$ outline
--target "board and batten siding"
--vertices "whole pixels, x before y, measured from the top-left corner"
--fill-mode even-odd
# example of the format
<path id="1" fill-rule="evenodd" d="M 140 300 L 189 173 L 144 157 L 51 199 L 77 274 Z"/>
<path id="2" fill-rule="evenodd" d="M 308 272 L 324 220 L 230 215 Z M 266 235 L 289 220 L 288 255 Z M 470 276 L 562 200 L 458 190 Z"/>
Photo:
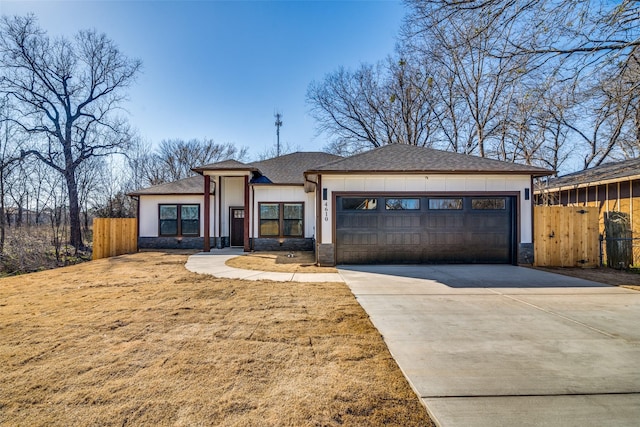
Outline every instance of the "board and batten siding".
<path id="1" fill-rule="evenodd" d="M 159 237 L 159 204 L 196 204 L 200 206 L 200 236 L 204 235 L 204 220 L 203 222 L 204 209 L 203 205 L 204 203 L 202 195 L 144 195 L 140 197 L 139 216 L 139 237 Z M 214 233 L 213 221 L 210 228 L 210 233 Z M 212 201 L 213 206 L 213 197 L 211 197 Z"/>
<path id="2" fill-rule="evenodd" d="M 327 200 L 322 201 L 322 244 L 333 243 L 333 192 L 401 192 L 421 194 L 448 192 L 461 195 L 465 193 L 482 192 L 490 193 L 509 192 L 519 192 L 519 243 L 532 243 L 532 193 L 530 189 L 530 200 L 525 200 L 525 189 L 531 188 L 530 175 L 478 175 L 472 176 L 455 174 L 416 174 L 402 176 L 342 175 L 327 174 L 322 176 L 322 189 L 326 188 L 328 192 Z"/>

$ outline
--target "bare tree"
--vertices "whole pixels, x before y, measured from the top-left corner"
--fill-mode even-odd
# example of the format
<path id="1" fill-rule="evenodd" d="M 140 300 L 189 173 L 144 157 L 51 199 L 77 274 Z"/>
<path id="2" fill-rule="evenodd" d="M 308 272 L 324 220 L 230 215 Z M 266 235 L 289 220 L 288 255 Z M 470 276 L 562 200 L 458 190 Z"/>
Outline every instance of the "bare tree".
<path id="1" fill-rule="evenodd" d="M 512 139 L 516 136 L 512 129 L 514 114 L 520 109 L 531 107 L 530 102 L 518 102 L 541 90 L 533 85 L 534 71 L 529 57 L 509 55 L 511 34 L 518 31 L 513 22 L 501 21 L 499 25 L 492 25 L 495 15 L 476 13 L 471 20 L 469 14 L 452 14 L 432 7 L 427 14 L 422 3 L 416 3 L 401 32 L 403 46 L 413 57 L 429 63 L 434 71 L 433 80 L 439 94 L 438 109 L 439 126 L 436 135 L 447 150 L 514 161 L 527 161 L 528 155 L 521 151 L 522 157 L 507 152 L 507 138 Z M 517 123 L 520 135 L 516 138 L 524 142 L 522 131 L 529 133 L 526 121 Z"/>
<path id="2" fill-rule="evenodd" d="M 8 190 L 8 184 L 15 168 L 18 164 L 20 160 L 20 156 L 18 152 L 19 146 L 14 128 L 9 120 L 11 111 L 7 99 L 3 99 L 0 105 L 0 207 L 0 255 L 4 254 L 4 249 L 6 237 L 7 217 L 7 208 L 5 202 Z"/>
<path id="3" fill-rule="evenodd" d="M 144 156 L 144 161 L 136 160 L 142 169 L 142 174 L 145 185 L 155 185 L 188 177 L 195 174 L 190 168 L 229 159 L 241 160 L 247 156 L 247 148 L 239 149 L 231 143 L 218 144 L 210 139 L 194 139 L 186 141 L 180 139 L 162 140 L 156 151 Z"/>
<path id="4" fill-rule="evenodd" d="M 278 156 L 278 149 L 275 143 L 272 147 L 268 147 L 257 155 L 257 160 L 260 161 L 276 157 Z M 288 142 L 285 142 L 280 144 L 279 154 L 280 156 L 298 151 L 300 151 L 300 147 L 298 145 L 294 146 Z"/>
<path id="5" fill-rule="evenodd" d="M 464 79 L 451 78 L 444 81 L 457 97 L 442 96 L 444 100 L 459 101 L 460 89 L 469 100 L 468 111 L 476 124 L 478 151 L 482 156 L 484 136 L 496 131 L 500 140 L 496 148 L 498 157 L 558 166 L 569 156 L 565 143 L 574 146 L 573 158 L 581 156 L 581 167 L 597 166 L 611 157 L 635 154 L 639 122 L 637 72 L 633 71 L 640 38 L 640 3 L 628 0 L 619 2 L 566 0 L 405 0 L 411 11 L 402 35 L 414 46 L 425 47 L 432 57 L 443 50 L 452 64 L 461 63 L 452 75 L 472 76 Z M 485 92 L 498 94 L 496 108 L 486 103 L 487 97 L 478 97 L 473 89 L 482 87 L 476 73 L 480 64 L 490 64 L 484 68 L 494 89 L 498 89 L 501 81 L 507 84 L 498 91 Z M 494 65 L 501 63 L 521 74 L 510 81 L 499 79 Z M 443 115 L 444 126 L 440 127 L 446 135 L 460 136 L 458 122 Z M 458 61 L 458 52 L 463 52 L 470 46 L 477 54 L 471 62 Z M 449 106 L 447 111 L 450 115 L 461 110 Z M 492 111 L 499 113 L 492 120 L 485 113 Z M 480 105 L 479 114 L 472 111 Z"/>
<path id="6" fill-rule="evenodd" d="M 141 61 L 128 59 L 107 36 L 92 30 L 79 32 L 74 39 L 60 38 L 51 39 L 37 24 L 33 16 L 21 17 L 3 17 L 0 23 L 0 92 L 10 97 L 17 108 L 14 123 L 30 137 L 31 148 L 24 151 L 23 155 L 33 155 L 62 175 L 65 181 L 68 194 L 70 229 L 70 242 L 76 251 L 84 246 L 82 240 L 77 175 L 78 169 L 82 163 L 91 158 L 105 155 L 125 149 L 131 138 L 131 132 L 125 120 L 117 114 L 126 97 L 125 89 L 133 82 L 141 67 Z"/>
<path id="7" fill-rule="evenodd" d="M 431 73 L 421 68 L 421 64 L 400 56 L 391 58 L 374 66 L 365 64 L 353 72 L 342 68 L 326 76 L 322 82 L 311 82 L 307 94 L 307 100 L 311 107 L 311 112 L 318 124 L 318 132 L 325 132 L 333 138 L 328 148 L 332 152 L 344 155 L 387 144 L 398 143 L 422 146 L 430 145 L 430 135 L 435 118 L 434 95 Z"/>
<path id="8" fill-rule="evenodd" d="M 511 48 L 505 51 L 488 51 L 495 56 L 535 55 L 542 63 L 552 57 L 564 57 L 573 56 L 585 58 L 590 57 L 585 64 L 595 61 L 610 61 L 640 45 L 640 4 L 633 0 L 624 0 L 617 2 L 596 0 L 405 0 L 412 10 L 414 20 L 434 19 L 445 20 L 454 17 L 471 22 L 479 17 L 486 17 L 481 21 L 477 21 L 475 34 L 480 34 L 507 25 L 512 26 L 518 30 L 511 32 L 508 39 Z"/>

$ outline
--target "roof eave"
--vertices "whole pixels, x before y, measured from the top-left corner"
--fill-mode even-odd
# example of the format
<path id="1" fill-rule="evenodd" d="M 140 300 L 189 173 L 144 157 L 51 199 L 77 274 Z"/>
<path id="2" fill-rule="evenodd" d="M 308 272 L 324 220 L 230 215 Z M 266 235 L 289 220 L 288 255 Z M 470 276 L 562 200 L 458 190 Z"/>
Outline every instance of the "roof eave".
<path id="1" fill-rule="evenodd" d="M 259 169 L 254 167 L 222 168 L 217 168 L 198 167 L 194 168 L 191 168 L 191 170 L 202 175 L 204 172 L 219 171 L 222 173 L 231 171 L 232 172 L 259 172 Z"/>
<path id="2" fill-rule="evenodd" d="M 576 184 L 569 184 L 558 186 L 538 189 L 533 193 L 551 192 L 562 191 L 595 186 L 600 185 L 605 185 L 619 182 L 623 182 L 636 180 L 640 180 L 640 174 L 639 174 L 622 177 L 614 178 L 597 180 L 584 182 Z"/>
<path id="3" fill-rule="evenodd" d="M 161 195 L 172 195 L 170 196 L 179 195 L 201 195 L 204 193 L 202 192 L 134 192 L 130 193 L 127 193 L 127 196 L 136 197 L 142 196 Z M 213 195 L 213 191 L 211 194 Z"/>
<path id="4" fill-rule="evenodd" d="M 304 183 L 296 182 L 298 183 L 275 183 L 271 182 L 273 183 L 250 183 L 250 185 L 255 186 L 304 186 Z"/>
<path id="5" fill-rule="evenodd" d="M 309 174 L 367 174 L 374 173 L 397 174 L 450 174 L 463 175 L 467 174 L 498 175 L 529 175 L 535 177 L 540 177 L 554 174 L 554 171 L 509 171 L 487 170 L 380 170 L 376 169 L 358 170 L 355 169 L 351 170 L 309 170 L 305 172 L 305 177 Z"/>

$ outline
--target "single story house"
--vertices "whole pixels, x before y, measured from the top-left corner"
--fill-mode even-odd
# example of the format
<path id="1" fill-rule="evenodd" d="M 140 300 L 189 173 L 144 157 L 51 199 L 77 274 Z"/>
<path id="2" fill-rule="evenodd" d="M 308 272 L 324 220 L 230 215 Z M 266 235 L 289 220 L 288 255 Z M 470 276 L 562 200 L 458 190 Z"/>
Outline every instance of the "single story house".
<path id="1" fill-rule="evenodd" d="M 640 158 L 605 164 L 596 167 L 539 182 L 535 192 L 535 203 L 539 205 L 588 206 L 595 206 L 599 208 L 600 216 L 600 233 L 604 234 L 604 217 L 609 212 L 621 212 L 628 215 L 633 236 L 640 236 Z"/>
<path id="2" fill-rule="evenodd" d="M 324 265 L 367 263 L 531 263 L 533 259 L 533 179 L 553 173 L 546 169 L 409 145 L 391 144 L 345 158 L 320 152 L 298 152 L 258 162 L 246 163 L 230 160 L 193 168 L 199 176 L 130 193 L 138 199 L 139 247 L 197 247 L 207 251 L 212 247 L 238 246 L 246 250 L 315 250 L 318 263 Z"/>

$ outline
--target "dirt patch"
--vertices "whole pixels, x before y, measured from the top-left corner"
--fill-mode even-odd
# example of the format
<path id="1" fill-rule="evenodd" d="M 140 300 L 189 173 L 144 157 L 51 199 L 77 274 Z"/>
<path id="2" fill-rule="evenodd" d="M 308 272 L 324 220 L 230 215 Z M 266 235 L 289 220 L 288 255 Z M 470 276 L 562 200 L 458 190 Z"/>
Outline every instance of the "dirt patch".
<path id="1" fill-rule="evenodd" d="M 332 267 L 319 267 L 315 265 L 315 257 L 313 252 L 263 252 L 251 253 L 233 258 L 229 259 L 225 264 L 231 267 L 252 270 L 276 272 L 299 273 L 337 273 L 336 269 Z"/>
<path id="2" fill-rule="evenodd" d="M 433 426 L 366 314 L 343 283 L 256 282 L 222 279 L 191 273 L 184 269 L 185 255 L 148 252 L 89 262 L 75 266 L 0 280 L 0 425 L 177 425 L 294 426 L 380 425 Z"/>
<path id="3" fill-rule="evenodd" d="M 550 272 L 584 279 L 615 286 L 620 286 L 640 291 L 640 274 L 637 272 L 631 272 L 602 267 L 593 269 L 550 267 L 536 267 L 536 269 Z"/>

